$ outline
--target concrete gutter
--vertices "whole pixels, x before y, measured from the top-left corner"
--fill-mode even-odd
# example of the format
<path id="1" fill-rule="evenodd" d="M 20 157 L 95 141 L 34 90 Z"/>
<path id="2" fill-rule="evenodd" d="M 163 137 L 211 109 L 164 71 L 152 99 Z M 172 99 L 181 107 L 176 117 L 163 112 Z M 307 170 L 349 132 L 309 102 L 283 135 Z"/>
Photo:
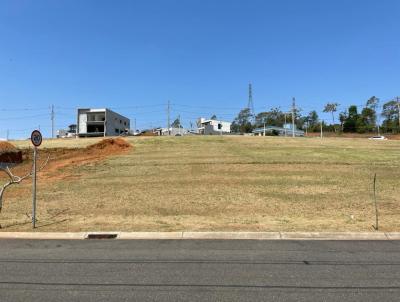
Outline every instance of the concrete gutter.
<path id="1" fill-rule="evenodd" d="M 110 235 L 114 235 L 115 239 L 128 240 L 181 240 L 192 239 L 213 240 L 217 239 L 224 240 L 400 240 L 400 232 L 69 232 L 65 233 L 47 232 L 0 232 L 0 239 L 56 239 L 60 240 L 81 239 L 88 239 L 90 234 L 91 237 Z"/>

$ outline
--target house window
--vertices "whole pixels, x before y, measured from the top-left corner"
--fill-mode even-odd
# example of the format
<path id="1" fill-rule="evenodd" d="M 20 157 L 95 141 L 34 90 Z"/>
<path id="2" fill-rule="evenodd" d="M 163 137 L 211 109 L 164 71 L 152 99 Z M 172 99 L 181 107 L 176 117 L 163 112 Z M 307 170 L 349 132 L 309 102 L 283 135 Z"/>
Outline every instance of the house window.
<path id="1" fill-rule="evenodd" d="M 115 131 L 115 133 L 119 134 L 119 129 L 116 128 Z"/>
<path id="2" fill-rule="evenodd" d="M 218 130 L 221 130 L 222 128 L 222 124 L 220 122 L 218 125 Z"/>

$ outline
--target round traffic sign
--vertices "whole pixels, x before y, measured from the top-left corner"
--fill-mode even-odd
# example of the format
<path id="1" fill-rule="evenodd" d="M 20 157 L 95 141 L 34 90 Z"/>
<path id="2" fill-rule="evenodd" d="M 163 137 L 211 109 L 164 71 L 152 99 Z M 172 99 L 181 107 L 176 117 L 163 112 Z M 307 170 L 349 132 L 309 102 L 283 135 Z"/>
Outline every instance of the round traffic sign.
<path id="1" fill-rule="evenodd" d="M 36 130 L 34 130 L 31 135 L 31 140 L 32 144 L 36 147 L 39 147 L 41 145 L 42 141 L 42 135 L 40 131 Z"/>

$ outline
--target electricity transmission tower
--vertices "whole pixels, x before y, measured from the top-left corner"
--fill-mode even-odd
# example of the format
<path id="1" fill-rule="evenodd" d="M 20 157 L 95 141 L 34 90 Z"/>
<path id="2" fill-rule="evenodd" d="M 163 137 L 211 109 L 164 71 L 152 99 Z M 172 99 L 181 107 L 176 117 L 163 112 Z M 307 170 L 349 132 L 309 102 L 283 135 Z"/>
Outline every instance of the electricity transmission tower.
<path id="1" fill-rule="evenodd" d="M 251 117 L 253 124 L 255 121 L 255 116 L 253 100 L 252 91 L 252 85 L 253 84 L 249 83 L 248 100 L 248 105 L 247 107 L 250 111 Z"/>

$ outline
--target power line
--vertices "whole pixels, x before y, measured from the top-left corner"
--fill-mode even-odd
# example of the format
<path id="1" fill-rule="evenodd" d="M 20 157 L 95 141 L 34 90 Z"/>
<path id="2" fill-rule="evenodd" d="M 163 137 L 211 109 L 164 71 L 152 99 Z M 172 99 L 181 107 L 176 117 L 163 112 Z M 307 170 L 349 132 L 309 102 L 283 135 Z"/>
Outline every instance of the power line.
<path id="1" fill-rule="evenodd" d="M 0 121 L 13 120 L 26 119 L 30 118 L 45 117 L 49 115 L 47 114 L 42 114 L 38 115 L 26 116 L 13 117 L 5 118 L 1 118 Z"/>

